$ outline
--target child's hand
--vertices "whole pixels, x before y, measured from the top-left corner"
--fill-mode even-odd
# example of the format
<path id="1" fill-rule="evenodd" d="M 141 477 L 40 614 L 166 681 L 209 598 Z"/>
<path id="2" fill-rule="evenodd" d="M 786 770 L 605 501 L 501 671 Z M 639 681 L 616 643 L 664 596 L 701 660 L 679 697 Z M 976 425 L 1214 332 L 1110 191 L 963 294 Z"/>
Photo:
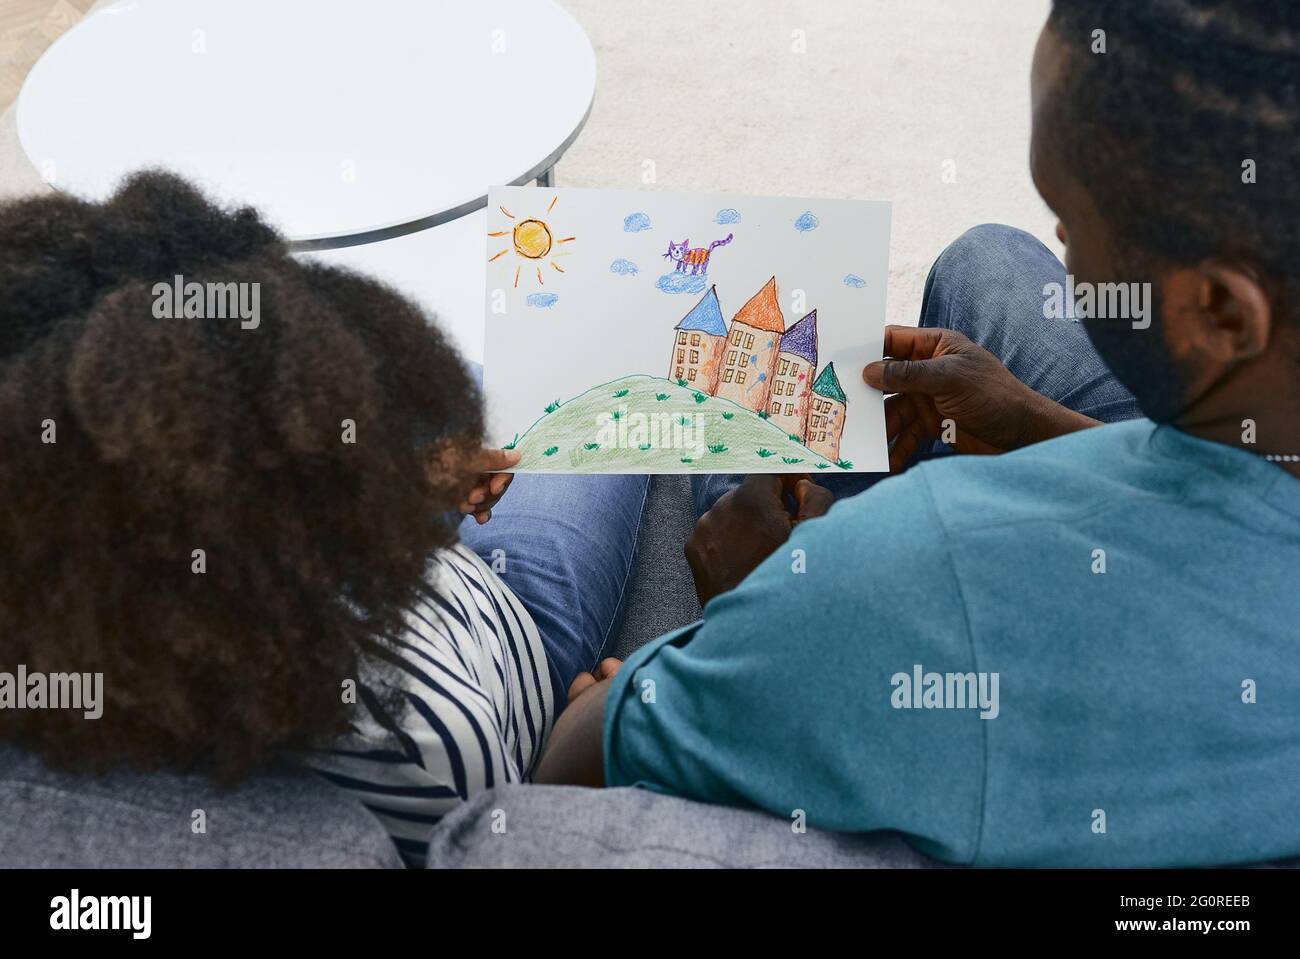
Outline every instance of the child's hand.
<path id="1" fill-rule="evenodd" d="M 470 468 L 475 474 L 459 506 L 460 513 L 473 515 L 480 526 L 490 520 L 492 508 L 498 503 L 513 479 L 513 474 L 504 472 L 493 472 L 510 468 L 519 462 L 521 456 L 516 450 L 483 449 Z"/>
<path id="2" fill-rule="evenodd" d="M 601 661 L 593 672 L 582 672 L 572 681 L 567 694 L 567 702 L 571 703 L 588 689 L 596 685 L 600 682 L 614 677 L 622 666 L 622 660 L 610 657 Z"/>

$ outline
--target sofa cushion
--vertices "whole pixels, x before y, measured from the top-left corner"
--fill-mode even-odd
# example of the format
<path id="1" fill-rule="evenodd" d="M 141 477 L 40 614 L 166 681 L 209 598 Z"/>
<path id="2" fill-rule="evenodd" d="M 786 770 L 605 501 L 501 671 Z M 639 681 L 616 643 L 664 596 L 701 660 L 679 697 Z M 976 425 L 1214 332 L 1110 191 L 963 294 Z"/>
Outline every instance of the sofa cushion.
<path id="1" fill-rule="evenodd" d="M 707 805 L 631 787 L 601 790 L 551 786 L 513 785 L 482 793 L 443 819 L 433 832 L 428 859 L 429 868 L 785 867 L 796 868 L 958 868 L 916 852 L 894 833 L 841 834 L 811 829 L 800 835 L 792 830 L 792 821 L 757 811 Z M 1300 868 L 1300 859 L 1255 864 L 1252 868 Z"/>
<path id="2" fill-rule="evenodd" d="M 235 789 L 219 791 L 199 775 L 115 773 L 98 779 L 50 770 L 28 752 L 0 744 L 0 868 L 45 867 L 171 868 L 180 867 L 402 867 L 396 848 L 378 821 L 357 801 L 306 770 L 290 768 L 262 773 Z M 206 832 L 194 832 L 195 810 L 202 810 Z"/>
<path id="3" fill-rule="evenodd" d="M 480 794 L 443 819 L 433 832 L 428 863 L 430 868 L 661 867 L 931 868 L 946 865 L 916 852 L 895 834 L 846 835 L 812 829 L 796 834 L 791 821 L 755 811 L 713 806 L 633 788 L 598 790 L 551 786 L 513 785 Z"/>

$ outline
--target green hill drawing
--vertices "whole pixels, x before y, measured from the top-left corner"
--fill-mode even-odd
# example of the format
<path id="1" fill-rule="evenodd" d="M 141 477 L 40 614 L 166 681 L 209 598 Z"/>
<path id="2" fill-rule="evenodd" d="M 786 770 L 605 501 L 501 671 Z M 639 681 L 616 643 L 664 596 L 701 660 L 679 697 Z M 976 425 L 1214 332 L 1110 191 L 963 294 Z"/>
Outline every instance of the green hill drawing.
<path id="1" fill-rule="evenodd" d="M 631 375 L 593 388 L 569 400 L 550 403 L 537 421 L 506 448 L 518 449 L 522 458 L 516 469 L 541 472 L 652 473 L 705 471 L 714 472 L 817 472 L 835 468 L 852 469 L 852 463 L 828 461 L 761 416 L 726 399 L 710 396 L 671 380 L 647 375 Z"/>

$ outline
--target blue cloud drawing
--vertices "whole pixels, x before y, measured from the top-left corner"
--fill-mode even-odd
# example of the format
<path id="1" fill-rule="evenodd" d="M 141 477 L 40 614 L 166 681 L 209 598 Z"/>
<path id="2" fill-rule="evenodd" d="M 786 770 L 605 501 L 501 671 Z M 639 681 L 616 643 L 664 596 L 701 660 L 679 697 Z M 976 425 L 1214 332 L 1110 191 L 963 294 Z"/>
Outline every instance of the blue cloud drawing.
<path id="1" fill-rule="evenodd" d="M 810 212 L 804 212 L 795 220 L 794 225 L 795 229 L 801 232 L 807 232 L 816 229 L 820 224 L 819 218 Z"/>
<path id="2" fill-rule="evenodd" d="M 715 223 L 726 225 L 727 224 L 732 224 L 741 222 L 742 218 L 740 213 L 735 208 L 724 208 L 719 210 L 715 218 Z"/>
<path id="3" fill-rule="evenodd" d="M 696 294 L 703 293 L 708 285 L 708 278 L 704 275 L 691 275 L 673 272 L 660 276 L 656 283 L 656 287 L 663 292 L 671 294 Z"/>
<path id="4" fill-rule="evenodd" d="M 534 293 L 526 296 L 526 302 L 528 306 L 538 308 L 547 309 L 551 308 L 558 302 L 559 298 L 558 294 L 550 293 Z"/>
<path id="5" fill-rule="evenodd" d="M 611 264 L 609 269 L 613 273 L 620 275 L 634 275 L 638 274 L 639 270 L 635 263 L 626 259 L 620 258 L 614 260 Z"/>
<path id="6" fill-rule="evenodd" d="M 628 215 L 624 219 L 624 228 L 625 232 L 638 232 L 651 229 L 651 222 L 649 216 L 639 211 Z"/>
<path id="7" fill-rule="evenodd" d="M 866 286 L 866 281 L 858 275 L 850 273 L 843 278 L 843 283 L 847 286 L 860 289 Z"/>

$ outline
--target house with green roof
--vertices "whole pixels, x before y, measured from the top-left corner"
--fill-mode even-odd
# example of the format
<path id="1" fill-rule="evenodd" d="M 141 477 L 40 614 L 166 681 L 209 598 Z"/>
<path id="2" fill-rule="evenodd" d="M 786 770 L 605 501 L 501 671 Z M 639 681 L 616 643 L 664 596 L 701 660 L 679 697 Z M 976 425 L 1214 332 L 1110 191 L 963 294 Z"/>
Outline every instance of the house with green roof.
<path id="1" fill-rule="evenodd" d="M 817 377 L 813 384 L 805 446 L 834 463 L 840 459 L 840 447 L 847 409 L 847 398 L 834 370 L 833 363 L 828 363 Z"/>

